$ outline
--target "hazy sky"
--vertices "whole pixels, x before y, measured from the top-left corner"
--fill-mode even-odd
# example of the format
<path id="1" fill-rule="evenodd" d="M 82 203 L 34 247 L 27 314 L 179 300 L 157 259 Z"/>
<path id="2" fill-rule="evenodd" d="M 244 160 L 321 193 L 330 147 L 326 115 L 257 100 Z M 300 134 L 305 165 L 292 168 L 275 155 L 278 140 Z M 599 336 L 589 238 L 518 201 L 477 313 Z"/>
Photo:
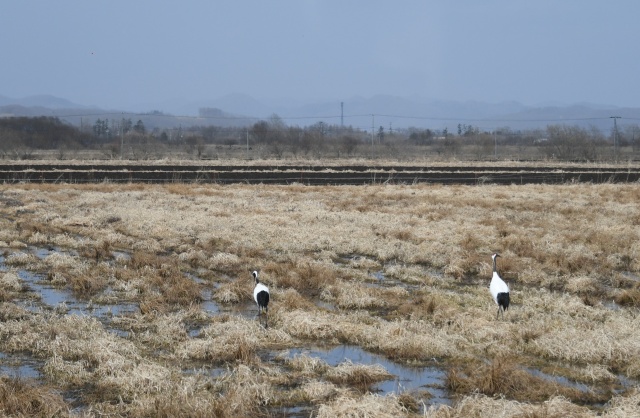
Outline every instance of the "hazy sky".
<path id="1" fill-rule="evenodd" d="M 5 1 L 0 6 L 0 95 L 18 98 L 45 93 L 57 96 L 82 104 L 121 109 L 140 104 L 159 104 L 177 100 L 185 102 L 212 99 L 233 93 L 244 93 L 259 99 L 273 98 L 346 100 L 354 96 L 370 97 L 379 94 L 443 99 L 497 102 L 514 100 L 531 105 L 556 101 L 566 103 L 585 102 L 640 107 L 640 0 L 559 0 L 404 0 L 400 1 L 356 0 L 234 0 L 222 1 L 200 0 L 169 1 L 157 0 L 77 0 Z"/>

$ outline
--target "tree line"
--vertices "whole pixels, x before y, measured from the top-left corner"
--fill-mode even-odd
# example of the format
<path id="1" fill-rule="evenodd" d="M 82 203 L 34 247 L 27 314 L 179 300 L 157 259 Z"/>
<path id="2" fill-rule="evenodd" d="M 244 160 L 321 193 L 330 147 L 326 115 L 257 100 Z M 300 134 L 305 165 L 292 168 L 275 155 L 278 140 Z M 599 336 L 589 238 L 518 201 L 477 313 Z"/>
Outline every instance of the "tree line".
<path id="1" fill-rule="evenodd" d="M 640 129 L 636 124 L 607 135 L 595 128 L 556 124 L 540 129 L 514 131 L 506 126 L 489 132 L 469 124 L 458 124 L 456 133 L 441 129 L 408 128 L 390 130 L 381 126 L 370 131 L 321 122 L 306 127 L 288 126 L 277 114 L 246 127 L 195 126 L 184 128 L 148 129 L 141 120 L 135 121 L 129 118 L 113 119 L 98 119 L 91 125 L 75 126 L 54 117 L 0 117 L 0 157 L 15 159 L 35 158 L 39 151 L 52 152 L 62 158 L 79 151 L 94 151 L 103 158 L 150 159 L 182 154 L 197 158 L 215 158 L 232 155 L 253 158 L 383 158 L 407 158 L 414 156 L 441 158 L 478 159 L 514 158 L 601 161 L 616 159 L 636 159 L 640 150 Z"/>

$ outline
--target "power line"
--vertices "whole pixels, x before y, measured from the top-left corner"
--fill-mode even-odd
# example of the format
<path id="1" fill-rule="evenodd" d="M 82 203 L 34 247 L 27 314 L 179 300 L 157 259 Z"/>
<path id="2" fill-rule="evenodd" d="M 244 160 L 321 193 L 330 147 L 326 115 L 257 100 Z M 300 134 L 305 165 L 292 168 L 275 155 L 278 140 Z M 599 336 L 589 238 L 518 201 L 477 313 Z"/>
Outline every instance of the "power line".
<path id="1" fill-rule="evenodd" d="M 305 120 L 309 121 L 340 120 L 340 126 L 344 126 L 345 120 L 374 117 L 403 120 L 414 120 L 440 122 L 469 122 L 485 124 L 489 123 L 494 124 L 500 123 L 504 124 L 515 123 L 551 123 L 601 121 L 609 119 L 611 117 L 555 118 L 518 119 L 498 118 L 483 118 L 420 116 L 410 115 L 375 113 L 359 114 L 346 114 L 342 113 L 338 115 L 316 115 L 278 116 L 282 121 L 300 121 Z M 160 113 L 116 112 L 106 112 L 63 114 L 40 115 L 45 117 L 68 118 L 104 117 L 119 119 L 127 117 L 150 118 L 162 118 L 179 120 L 204 121 L 239 121 L 248 122 L 265 120 L 270 118 L 247 116 L 239 116 L 227 115 L 211 116 L 177 115 Z M 615 117 L 627 121 L 640 121 L 640 118 L 626 117 Z M 0 116 L 0 118 L 13 117 L 35 117 L 33 116 Z"/>

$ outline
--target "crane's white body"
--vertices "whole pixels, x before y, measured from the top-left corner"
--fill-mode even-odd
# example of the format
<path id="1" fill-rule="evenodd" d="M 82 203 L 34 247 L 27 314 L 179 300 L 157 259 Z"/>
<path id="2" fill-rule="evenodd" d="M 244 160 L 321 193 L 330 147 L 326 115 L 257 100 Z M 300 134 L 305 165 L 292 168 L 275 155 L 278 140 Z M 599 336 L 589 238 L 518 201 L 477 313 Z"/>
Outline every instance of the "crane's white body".
<path id="1" fill-rule="evenodd" d="M 492 279 L 490 283 L 490 292 L 495 302 L 498 306 L 497 318 L 499 317 L 501 310 L 504 318 L 504 312 L 508 309 L 510 302 L 510 291 L 508 286 L 500 276 L 497 271 L 496 264 L 496 258 L 501 256 L 498 254 L 492 254 L 493 264 L 493 270 Z"/>
<path id="2" fill-rule="evenodd" d="M 258 315 L 263 311 L 268 311 L 269 294 L 269 290 L 267 286 L 259 282 L 258 276 L 258 272 L 254 271 L 252 274 L 255 280 L 256 284 L 254 288 L 253 297 L 254 295 L 254 300 L 258 306 Z"/>
<path id="3" fill-rule="evenodd" d="M 509 293 L 509 289 L 508 285 L 504 282 L 497 272 L 494 271 L 490 285 L 490 291 L 493 298 L 496 303 L 498 303 L 498 293 Z"/>
<path id="4" fill-rule="evenodd" d="M 261 283 L 257 283 L 255 287 L 253 293 L 255 302 L 257 303 L 260 308 L 260 305 L 258 301 L 258 295 L 260 292 L 264 292 L 269 293 L 269 291 L 268 287 Z"/>

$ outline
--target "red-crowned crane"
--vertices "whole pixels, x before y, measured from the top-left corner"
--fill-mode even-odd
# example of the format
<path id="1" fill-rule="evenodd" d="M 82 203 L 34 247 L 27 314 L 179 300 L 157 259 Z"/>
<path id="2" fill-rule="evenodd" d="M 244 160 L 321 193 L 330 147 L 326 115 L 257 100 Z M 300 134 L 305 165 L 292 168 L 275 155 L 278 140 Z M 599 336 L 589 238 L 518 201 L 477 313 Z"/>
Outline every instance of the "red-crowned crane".
<path id="1" fill-rule="evenodd" d="M 256 283 L 253 294 L 254 299 L 257 304 L 258 308 L 258 316 L 264 311 L 268 315 L 268 305 L 270 296 L 268 287 L 261 283 L 258 278 L 258 272 L 254 270 L 252 274 Z"/>
<path id="2" fill-rule="evenodd" d="M 509 288 L 505 282 L 501 278 L 497 271 L 496 264 L 496 259 L 501 256 L 497 253 L 492 255 L 493 263 L 493 272 L 492 279 L 490 285 L 490 291 L 492 296 L 494 300 L 498 306 L 498 310 L 497 314 L 496 319 L 498 319 L 501 311 L 504 319 L 504 313 L 508 308 L 510 303 L 510 299 Z"/>

